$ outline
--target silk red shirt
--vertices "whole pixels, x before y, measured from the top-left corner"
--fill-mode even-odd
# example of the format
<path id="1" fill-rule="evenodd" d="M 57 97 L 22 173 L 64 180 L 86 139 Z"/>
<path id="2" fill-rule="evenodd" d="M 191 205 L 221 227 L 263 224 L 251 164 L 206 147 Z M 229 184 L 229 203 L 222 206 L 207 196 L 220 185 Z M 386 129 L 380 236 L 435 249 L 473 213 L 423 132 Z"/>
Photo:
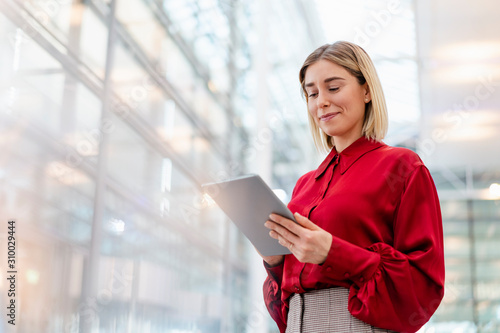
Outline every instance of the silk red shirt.
<path id="1" fill-rule="evenodd" d="M 286 328 L 289 297 L 294 293 L 303 293 L 310 290 L 340 286 L 349 288 L 348 309 L 353 316 L 371 325 L 400 332 L 415 332 L 428 321 L 439 305 L 444 293 L 444 264 L 442 223 L 439 201 L 431 175 L 417 154 L 408 149 L 392 147 L 380 142 L 375 142 L 362 137 L 338 154 L 335 147 L 317 169 L 306 174 L 299 179 L 295 187 L 288 207 L 293 212 L 298 212 L 333 235 L 333 241 L 326 260 L 322 265 L 299 262 L 293 255 L 286 255 L 283 264 L 272 267 L 265 264 L 268 276 L 264 284 L 264 298 L 269 312 L 283 333 Z"/>

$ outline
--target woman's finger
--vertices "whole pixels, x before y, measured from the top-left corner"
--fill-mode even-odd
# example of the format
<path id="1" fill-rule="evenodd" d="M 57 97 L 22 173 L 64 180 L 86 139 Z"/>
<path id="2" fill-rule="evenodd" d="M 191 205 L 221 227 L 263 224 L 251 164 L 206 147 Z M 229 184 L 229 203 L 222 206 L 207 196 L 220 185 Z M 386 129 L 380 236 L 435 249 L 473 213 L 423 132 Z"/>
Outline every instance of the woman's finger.
<path id="1" fill-rule="evenodd" d="M 281 237 L 287 242 L 289 242 L 294 243 L 298 241 L 299 237 L 299 236 L 295 234 L 288 229 L 282 225 L 276 222 L 272 221 L 268 221 L 264 224 L 267 228 L 271 229 L 271 232 L 274 232 L 278 235 L 274 235 L 270 233 L 271 237 L 278 239 L 277 237 Z"/>
<path id="2" fill-rule="evenodd" d="M 319 227 L 307 218 L 298 213 L 295 213 L 294 216 L 297 222 L 298 223 L 302 226 L 308 229 L 313 230 L 317 230 Z"/>
<path id="3" fill-rule="evenodd" d="M 297 223 L 287 218 L 277 214 L 271 214 L 269 217 L 270 220 L 281 226 L 282 226 L 287 229 L 293 231 L 293 227 L 297 227 Z"/>
<path id="4" fill-rule="evenodd" d="M 282 246 L 286 247 L 291 251 L 289 252 L 293 252 L 294 243 L 288 241 L 281 237 L 280 238 L 279 236 L 278 241 Z"/>
<path id="5" fill-rule="evenodd" d="M 298 213 L 295 213 L 294 216 L 297 222 L 291 220 L 282 216 L 275 214 L 271 214 L 270 217 L 271 220 L 287 229 L 296 235 L 300 236 L 304 232 L 304 228 L 311 230 L 318 230 L 319 228 L 312 222 L 308 218 L 303 216 Z"/>

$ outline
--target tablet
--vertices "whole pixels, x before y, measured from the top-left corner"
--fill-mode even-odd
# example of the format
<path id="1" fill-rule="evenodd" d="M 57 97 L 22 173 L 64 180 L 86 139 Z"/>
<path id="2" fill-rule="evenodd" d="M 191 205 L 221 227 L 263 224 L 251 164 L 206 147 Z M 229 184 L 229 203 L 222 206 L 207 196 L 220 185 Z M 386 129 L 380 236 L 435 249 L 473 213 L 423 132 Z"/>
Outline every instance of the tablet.
<path id="1" fill-rule="evenodd" d="M 263 225 L 268 220 L 271 213 L 275 213 L 296 221 L 293 215 L 287 207 L 258 175 L 248 175 L 224 181 L 202 185 L 203 191 L 210 196 L 239 229 L 250 241 L 263 256 L 288 254 L 291 252 L 287 248 L 279 244 L 278 240 L 272 238 L 269 234 L 270 229 Z"/>

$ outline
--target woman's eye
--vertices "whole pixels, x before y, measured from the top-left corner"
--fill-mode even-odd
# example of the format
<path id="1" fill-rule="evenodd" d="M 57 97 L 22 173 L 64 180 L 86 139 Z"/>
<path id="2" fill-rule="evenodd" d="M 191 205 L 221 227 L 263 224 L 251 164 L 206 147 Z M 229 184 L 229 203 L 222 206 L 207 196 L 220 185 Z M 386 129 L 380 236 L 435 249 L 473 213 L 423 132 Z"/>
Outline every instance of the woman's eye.
<path id="1" fill-rule="evenodd" d="M 308 93 L 308 98 L 312 98 L 318 95 L 316 94 L 318 93 L 310 93 L 309 95 Z"/>
<path id="2" fill-rule="evenodd" d="M 337 87 L 333 87 L 335 88 L 329 88 L 329 91 L 336 91 L 340 88 Z"/>

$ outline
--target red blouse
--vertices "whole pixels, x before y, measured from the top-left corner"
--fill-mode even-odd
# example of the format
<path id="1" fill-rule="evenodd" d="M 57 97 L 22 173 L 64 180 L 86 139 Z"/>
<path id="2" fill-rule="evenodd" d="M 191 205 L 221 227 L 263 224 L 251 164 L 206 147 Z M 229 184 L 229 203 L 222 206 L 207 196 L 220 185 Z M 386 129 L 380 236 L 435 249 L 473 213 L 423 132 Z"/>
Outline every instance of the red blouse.
<path id="1" fill-rule="evenodd" d="M 298 212 L 333 235 L 333 241 L 326 260 L 322 265 L 301 263 L 292 255 L 286 255 L 283 264 L 272 267 L 265 264 L 268 276 L 264 284 L 264 297 L 268 310 L 282 332 L 286 329 L 289 296 L 294 293 L 303 293 L 310 290 L 340 286 L 350 288 L 348 309 L 353 316 L 373 326 L 403 332 L 415 332 L 428 321 L 439 305 L 444 293 L 444 264 L 442 224 L 439 201 L 431 175 L 417 154 L 408 149 L 392 147 L 362 137 L 338 154 L 334 148 L 317 169 L 306 174 L 298 180 L 288 206 L 292 212 Z"/>

